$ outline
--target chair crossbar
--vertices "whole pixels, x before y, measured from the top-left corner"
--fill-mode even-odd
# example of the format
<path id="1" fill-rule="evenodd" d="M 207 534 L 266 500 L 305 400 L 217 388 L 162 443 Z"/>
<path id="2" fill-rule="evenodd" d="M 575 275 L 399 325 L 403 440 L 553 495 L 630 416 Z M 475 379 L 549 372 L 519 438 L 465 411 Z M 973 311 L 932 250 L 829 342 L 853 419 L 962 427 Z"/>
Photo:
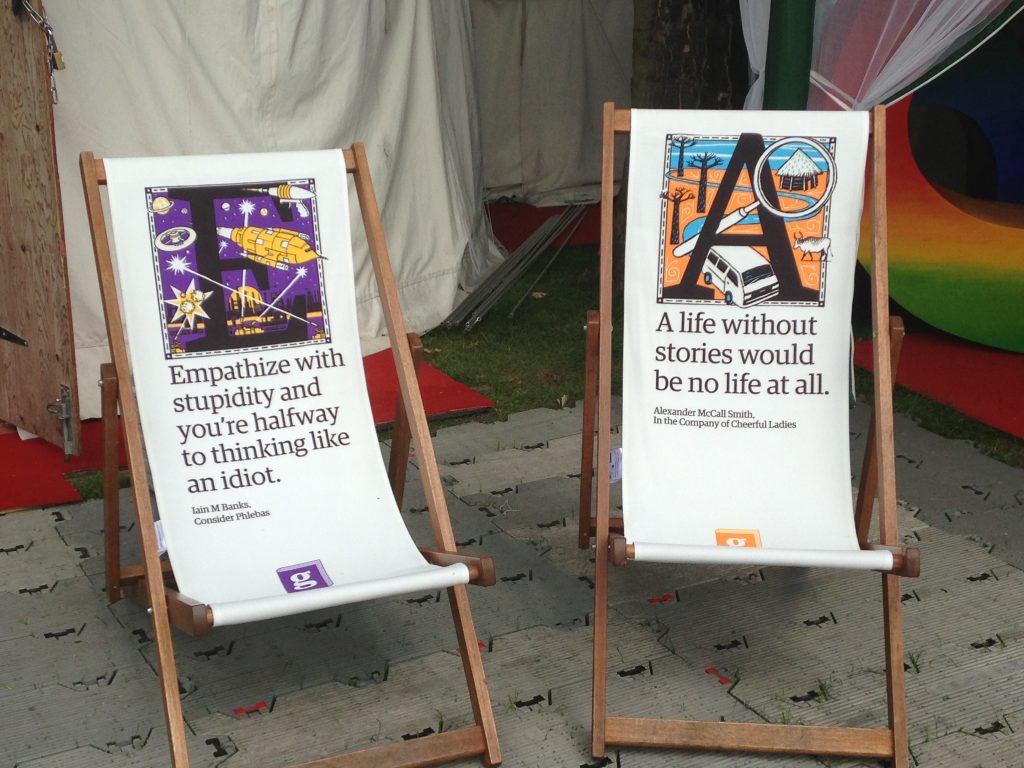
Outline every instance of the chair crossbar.
<path id="1" fill-rule="evenodd" d="M 647 747 L 668 747 L 707 750 L 841 756 L 887 759 L 893 756 L 892 732 L 888 729 L 873 729 L 708 721 L 665 720 L 645 718 L 608 717 L 606 743 L 622 746 Z"/>

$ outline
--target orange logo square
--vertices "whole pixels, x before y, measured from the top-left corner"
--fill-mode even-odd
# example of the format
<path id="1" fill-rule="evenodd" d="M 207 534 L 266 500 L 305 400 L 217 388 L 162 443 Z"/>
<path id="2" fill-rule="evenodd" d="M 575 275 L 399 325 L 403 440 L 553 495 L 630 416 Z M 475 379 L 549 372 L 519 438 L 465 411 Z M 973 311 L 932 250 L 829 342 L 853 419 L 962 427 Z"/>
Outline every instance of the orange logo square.
<path id="1" fill-rule="evenodd" d="M 721 546 L 736 547 L 761 547 L 761 542 L 759 530 L 728 529 L 716 529 L 715 532 L 717 545 Z"/>

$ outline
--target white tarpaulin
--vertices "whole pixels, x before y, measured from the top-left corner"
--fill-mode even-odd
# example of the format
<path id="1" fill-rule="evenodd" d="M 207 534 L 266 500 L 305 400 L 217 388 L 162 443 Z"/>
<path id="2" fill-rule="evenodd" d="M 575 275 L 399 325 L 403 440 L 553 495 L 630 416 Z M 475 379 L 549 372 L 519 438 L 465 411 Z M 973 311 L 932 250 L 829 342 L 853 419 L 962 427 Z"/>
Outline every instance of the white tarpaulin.
<path id="1" fill-rule="evenodd" d="M 424 330 L 437 324 L 453 307 L 459 282 L 472 287 L 498 260 L 483 215 L 468 2 L 337 0 L 218 0 L 161 0 L 84 3 L 77 0 L 48 0 L 46 6 L 68 68 L 57 74 L 56 130 L 82 417 L 98 416 L 97 367 L 109 359 L 77 163 L 79 151 L 90 150 L 98 157 L 114 157 L 335 148 L 365 142 L 410 330 Z M 384 327 L 361 230 L 354 240 L 359 327 L 366 352 L 379 347 Z"/>
<path id="2" fill-rule="evenodd" d="M 472 0 L 474 51 L 477 64 L 484 180 L 489 200 L 507 197 L 537 205 L 598 200 L 600 193 L 602 103 L 609 100 L 628 107 L 632 66 L 633 2 L 618 0 Z"/>
<path id="3" fill-rule="evenodd" d="M 847 375 L 850 313 L 863 194 L 868 125 L 866 113 L 632 112 L 626 265 L 623 411 L 623 504 L 626 538 L 636 546 L 636 559 L 890 568 L 889 552 L 861 552 L 854 532 L 849 471 Z"/>
<path id="4" fill-rule="evenodd" d="M 118 249 L 117 272 L 135 389 L 162 527 L 180 592 L 213 608 L 215 624 L 231 624 L 414 590 L 436 589 L 469 581 L 466 566 L 439 567 L 427 564 L 410 538 L 395 503 L 381 459 L 367 395 L 358 336 L 344 156 L 340 151 L 112 160 L 106 161 L 112 229 Z"/>

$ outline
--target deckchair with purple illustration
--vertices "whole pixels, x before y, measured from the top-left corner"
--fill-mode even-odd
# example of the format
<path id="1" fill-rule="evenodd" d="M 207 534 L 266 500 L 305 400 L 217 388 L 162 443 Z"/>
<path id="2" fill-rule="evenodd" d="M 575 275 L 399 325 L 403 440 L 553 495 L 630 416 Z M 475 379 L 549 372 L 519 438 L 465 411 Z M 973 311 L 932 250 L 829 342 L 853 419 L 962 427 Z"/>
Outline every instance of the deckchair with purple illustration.
<path id="1" fill-rule="evenodd" d="M 490 558 L 458 554 L 433 451 L 364 150 L 359 143 L 346 150 L 267 154 L 100 160 L 84 152 L 81 163 L 113 362 L 106 370 L 104 399 L 108 454 L 117 455 L 116 404 L 120 405 L 144 564 L 121 565 L 115 538 L 108 536 L 107 581 L 111 601 L 125 591 L 151 607 L 174 767 L 188 766 L 170 624 L 198 636 L 218 627 L 423 590 L 447 589 L 475 718 L 472 726 L 315 761 L 316 766 L 434 764 L 478 754 L 488 766 L 501 762 L 495 726 L 465 585 L 495 582 Z M 353 178 L 400 382 L 401 408 L 416 450 L 435 538 L 433 548 L 417 548 L 404 524 L 383 465 L 368 401 L 357 327 L 348 196 L 349 176 Z M 117 528 L 116 473 L 107 473 L 108 530 Z M 106 184 L 116 261 L 112 260 L 100 191 Z M 168 560 L 160 560 L 157 537 L 166 542 Z"/>

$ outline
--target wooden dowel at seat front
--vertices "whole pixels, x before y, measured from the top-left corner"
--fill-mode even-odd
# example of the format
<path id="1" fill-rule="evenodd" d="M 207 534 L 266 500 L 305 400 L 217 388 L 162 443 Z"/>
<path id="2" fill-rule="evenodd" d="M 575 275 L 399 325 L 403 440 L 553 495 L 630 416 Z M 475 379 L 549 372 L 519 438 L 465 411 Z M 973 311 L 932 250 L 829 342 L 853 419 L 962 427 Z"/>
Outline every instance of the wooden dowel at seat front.
<path id="1" fill-rule="evenodd" d="M 493 586 L 496 582 L 496 571 L 491 556 L 447 552 L 436 549 L 421 547 L 420 551 L 424 558 L 433 565 L 446 566 L 460 563 L 466 566 L 470 575 L 470 583 L 479 586 Z"/>
<path id="2" fill-rule="evenodd" d="M 893 565 L 892 570 L 886 572 L 907 577 L 918 577 L 920 573 L 920 550 L 916 548 L 870 544 L 862 547 L 866 550 L 887 550 L 893 553 Z M 635 545 L 627 544 L 624 538 L 620 536 L 613 536 L 610 538 L 611 558 L 614 565 L 623 565 L 628 560 L 635 559 Z"/>

